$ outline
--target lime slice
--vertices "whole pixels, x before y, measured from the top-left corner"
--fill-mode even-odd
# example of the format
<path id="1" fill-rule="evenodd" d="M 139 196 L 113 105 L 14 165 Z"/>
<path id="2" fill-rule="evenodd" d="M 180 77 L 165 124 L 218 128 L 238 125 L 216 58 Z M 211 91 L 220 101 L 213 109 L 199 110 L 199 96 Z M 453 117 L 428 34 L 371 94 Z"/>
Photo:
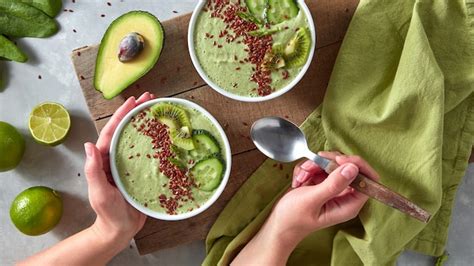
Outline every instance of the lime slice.
<path id="1" fill-rule="evenodd" d="M 35 107 L 32 111 L 29 118 L 29 130 L 35 140 L 40 143 L 45 145 L 54 146 L 62 143 L 69 131 L 71 123 L 69 113 L 61 104 L 50 102 L 46 102 Z"/>

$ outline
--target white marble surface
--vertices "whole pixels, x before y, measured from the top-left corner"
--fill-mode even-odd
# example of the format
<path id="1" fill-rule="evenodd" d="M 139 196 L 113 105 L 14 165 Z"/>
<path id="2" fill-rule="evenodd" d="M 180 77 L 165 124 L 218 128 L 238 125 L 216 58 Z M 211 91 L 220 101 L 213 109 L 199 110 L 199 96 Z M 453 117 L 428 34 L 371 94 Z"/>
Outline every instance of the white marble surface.
<path id="1" fill-rule="evenodd" d="M 0 94 L 0 120 L 10 123 L 21 130 L 26 139 L 27 147 L 23 161 L 16 170 L 0 173 L 1 184 L 0 189 L 0 265 L 11 265 L 15 262 L 51 245 L 66 237 L 87 227 L 95 218 L 88 203 L 86 184 L 83 173 L 83 164 L 84 160 L 83 143 L 87 141 L 95 141 L 97 137 L 70 60 L 70 54 L 73 49 L 85 45 L 98 43 L 107 26 L 112 20 L 126 11 L 140 9 L 150 11 L 163 21 L 192 10 L 197 0 L 125 0 L 119 1 L 109 0 L 113 6 L 107 6 L 106 1 L 84 0 L 66 0 L 63 7 L 74 12 L 62 12 L 57 18 L 61 28 L 58 34 L 49 39 L 21 39 L 17 42 L 28 53 L 30 60 L 24 64 L 0 61 L 0 69 L 8 78 L 8 85 Z M 18 232 L 11 223 L 8 214 L 10 203 L 18 193 L 27 188 L 36 185 L 45 185 L 61 191 L 64 195 L 65 213 L 59 225 L 50 233 L 36 237 L 28 237 Z M 448 249 L 452 255 L 448 265 L 467 265 L 473 261 L 474 235 L 471 225 L 474 218 L 474 208 L 472 203 L 474 186 L 474 166 L 471 165 L 461 188 L 455 208 Z M 72 114 L 72 128 L 69 136 L 64 144 L 54 148 L 45 147 L 37 144 L 30 137 L 27 127 L 27 120 L 29 113 L 34 106 L 45 101 L 61 102 Z M 134 246 L 125 250 L 112 261 L 110 265 L 198 265 L 204 257 L 204 243 L 199 241 L 171 249 L 164 250 L 145 256 L 139 256 Z M 432 265 L 430 258 L 410 253 L 402 255 L 399 265 Z"/>

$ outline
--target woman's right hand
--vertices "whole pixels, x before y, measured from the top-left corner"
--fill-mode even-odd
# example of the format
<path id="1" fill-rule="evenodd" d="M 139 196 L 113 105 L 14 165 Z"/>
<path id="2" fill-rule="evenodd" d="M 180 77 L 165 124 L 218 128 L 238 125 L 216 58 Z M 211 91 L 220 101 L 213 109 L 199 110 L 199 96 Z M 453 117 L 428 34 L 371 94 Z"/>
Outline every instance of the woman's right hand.
<path id="1" fill-rule="evenodd" d="M 378 180 L 379 176 L 367 162 L 358 156 L 349 156 L 343 155 L 338 152 L 319 152 L 320 156 L 336 161 L 340 166 L 329 175 L 311 161 L 305 161 L 297 165 L 294 170 L 292 187 L 276 204 L 267 220 L 260 230 L 234 260 L 234 264 L 242 264 L 253 263 L 265 265 L 284 265 L 292 251 L 301 240 L 314 231 L 347 221 L 356 217 L 369 197 L 349 187 L 360 171 L 370 178 Z"/>

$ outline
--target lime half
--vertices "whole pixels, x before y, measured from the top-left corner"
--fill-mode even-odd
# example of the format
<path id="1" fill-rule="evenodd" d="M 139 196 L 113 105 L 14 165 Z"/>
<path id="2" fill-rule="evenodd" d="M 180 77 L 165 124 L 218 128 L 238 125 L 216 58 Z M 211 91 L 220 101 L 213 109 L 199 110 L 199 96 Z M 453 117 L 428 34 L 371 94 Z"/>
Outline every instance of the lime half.
<path id="1" fill-rule="evenodd" d="M 29 129 L 34 139 L 38 142 L 45 145 L 54 146 L 62 143 L 70 129 L 71 122 L 69 113 L 61 104 L 50 102 L 46 102 L 35 107 L 32 111 L 29 118 Z"/>

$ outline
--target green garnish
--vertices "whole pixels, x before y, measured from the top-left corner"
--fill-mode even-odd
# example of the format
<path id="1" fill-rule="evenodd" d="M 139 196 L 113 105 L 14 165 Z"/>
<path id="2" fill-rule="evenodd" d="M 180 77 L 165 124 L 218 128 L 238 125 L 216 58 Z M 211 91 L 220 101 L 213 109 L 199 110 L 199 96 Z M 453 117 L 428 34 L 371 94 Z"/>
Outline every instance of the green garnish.
<path id="1" fill-rule="evenodd" d="M 244 20 L 250 22 L 252 22 L 258 25 L 263 25 L 263 22 L 262 22 L 258 19 L 252 15 L 248 13 L 240 12 L 238 12 L 237 15 L 238 16 Z"/>
<path id="2" fill-rule="evenodd" d="M 277 27 L 273 28 L 269 28 L 271 29 L 264 27 L 262 27 L 258 29 L 253 31 L 248 32 L 248 34 L 252 36 L 259 37 L 270 35 L 279 31 L 281 29 Z"/>

